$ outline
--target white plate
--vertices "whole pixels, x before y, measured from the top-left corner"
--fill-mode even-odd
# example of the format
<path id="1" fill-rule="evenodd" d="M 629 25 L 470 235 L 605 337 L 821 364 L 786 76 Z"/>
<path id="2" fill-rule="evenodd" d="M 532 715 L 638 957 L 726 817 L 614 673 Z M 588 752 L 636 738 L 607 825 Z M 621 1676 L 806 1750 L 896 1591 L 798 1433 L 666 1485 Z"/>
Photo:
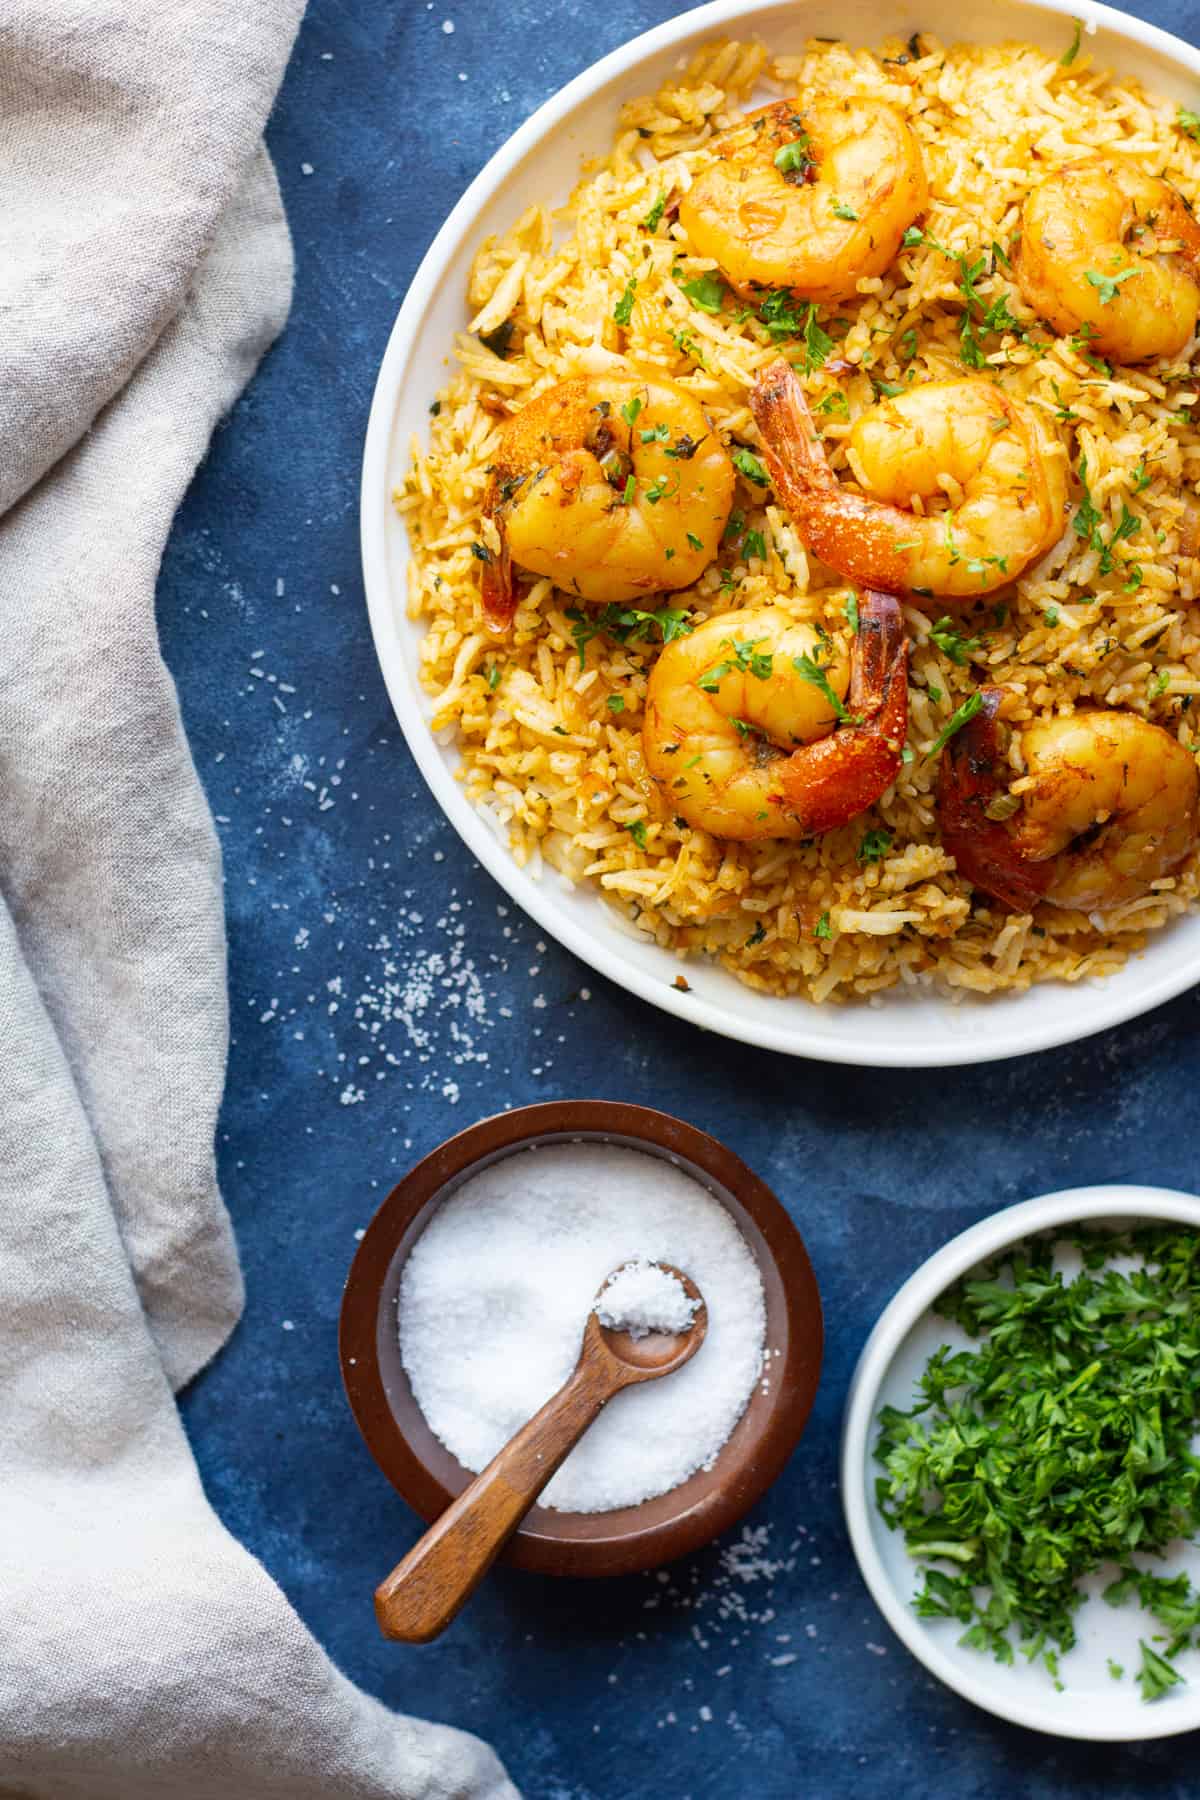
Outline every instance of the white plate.
<path id="1" fill-rule="evenodd" d="M 584 156 L 608 146 L 622 100 L 656 87 L 699 43 L 722 34 L 760 35 L 777 50 L 799 50 L 808 34 L 840 36 L 847 26 L 844 0 L 717 0 L 640 36 L 579 76 L 536 113 L 484 168 L 447 219 L 411 285 L 393 330 L 378 378 L 366 439 L 361 510 L 364 577 L 376 649 L 394 709 L 413 755 L 443 810 L 475 857 L 541 926 L 597 971 L 658 1006 L 714 1031 L 764 1047 L 836 1062 L 881 1066 L 935 1066 L 1000 1059 L 1081 1038 L 1159 1005 L 1200 980 L 1200 917 L 1183 918 L 1153 940 L 1147 952 L 1104 983 L 1042 986 L 1024 994 L 955 1003 L 927 992 L 890 994 L 874 1004 L 823 1007 L 759 994 L 718 968 L 677 958 L 621 926 L 591 888 L 571 889 L 551 870 L 538 880 L 521 869 L 455 780 L 456 752 L 435 742 L 417 672 L 421 627 L 405 614 L 406 535 L 389 498 L 412 436 L 427 431 L 429 403 L 446 376 L 454 332 L 465 326 L 464 294 L 469 262 L 482 235 L 506 229 L 533 200 L 565 202 Z M 947 40 L 1023 38 L 1057 50 L 1070 43 L 1074 16 L 1099 29 L 1087 42 L 1099 57 L 1191 106 L 1200 87 L 1200 53 L 1168 34 L 1090 0 L 923 0 L 916 13 L 898 9 L 894 0 L 860 0 L 853 14 L 853 40 L 867 45 L 918 26 Z M 682 994 L 671 985 L 684 970 L 692 991 Z"/>
<path id="2" fill-rule="evenodd" d="M 955 1621 L 919 1619 L 909 1601 L 920 1584 L 920 1567 L 907 1553 L 901 1532 L 889 1530 L 875 1505 L 874 1484 L 880 1471 L 873 1454 L 878 1411 L 886 1404 L 910 1410 L 918 1377 L 940 1344 L 968 1344 L 968 1336 L 930 1310 L 940 1294 L 969 1269 L 1033 1233 L 1086 1221 L 1172 1221 L 1200 1229 L 1200 1198 L 1162 1189 L 1119 1185 L 1069 1190 L 1037 1198 L 999 1212 L 954 1239 L 918 1269 L 887 1306 L 867 1341 L 852 1379 L 845 1418 L 841 1460 L 843 1502 L 852 1545 L 867 1586 L 890 1626 L 914 1655 L 943 1682 L 980 1707 L 1010 1721 L 1054 1735 L 1088 1740 L 1131 1741 L 1172 1735 L 1200 1727 L 1200 1657 L 1186 1652 L 1177 1665 L 1190 1682 L 1153 1703 L 1143 1702 L 1134 1677 L 1141 1660 L 1137 1640 L 1159 1629 L 1136 1604 L 1113 1610 L 1098 1598 L 1106 1580 L 1098 1576 L 1084 1585 L 1091 1596 L 1075 1617 L 1080 1642 L 1059 1663 L 1064 1692 L 1057 1692 L 1045 1671 L 1018 1658 L 1012 1666 L 997 1665 L 990 1656 L 958 1645 L 961 1628 Z M 1200 1549 L 1181 1549 L 1162 1572 L 1184 1571 L 1200 1582 Z M 1107 1669 L 1109 1656 L 1126 1669 L 1123 1681 L 1115 1681 Z"/>

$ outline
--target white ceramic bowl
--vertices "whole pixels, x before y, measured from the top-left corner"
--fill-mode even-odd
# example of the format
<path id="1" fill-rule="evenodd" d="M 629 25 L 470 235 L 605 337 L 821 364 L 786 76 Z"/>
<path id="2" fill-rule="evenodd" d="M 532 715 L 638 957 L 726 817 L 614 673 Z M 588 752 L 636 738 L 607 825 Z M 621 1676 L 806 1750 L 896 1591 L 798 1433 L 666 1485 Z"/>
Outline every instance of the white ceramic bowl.
<path id="1" fill-rule="evenodd" d="M 550 870 L 539 881 L 520 868 L 454 779 L 455 751 L 436 742 L 429 728 L 429 705 L 417 678 L 420 627 L 405 614 L 406 534 L 389 500 L 413 434 L 427 431 L 428 406 L 448 367 L 453 334 L 465 326 L 464 295 L 469 262 L 482 235 L 506 229 L 533 200 L 565 202 L 584 156 L 608 146 L 622 100 L 653 89 L 697 44 L 723 34 L 759 35 L 776 48 L 798 50 L 809 35 L 844 35 L 848 16 L 841 0 L 717 0 L 640 36 L 584 72 L 539 110 L 488 163 L 447 219 L 413 280 L 391 335 L 374 394 L 365 449 L 361 514 L 365 584 L 376 649 L 394 709 L 413 755 L 441 806 L 472 853 L 539 924 L 585 962 L 632 992 L 703 1027 L 764 1047 L 836 1062 L 882 1066 L 935 1066 L 996 1060 L 1077 1039 L 1149 1010 L 1200 980 L 1200 916 L 1179 921 L 1105 983 L 1051 984 L 1023 994 L 954 1003 L 926 992 L 886 995 L 876 1003 L 822 1008 L 756 993 L 717 967 L 681 961 L 637 934 L 629 935 L 592 889 L 572 889 Z M 922 0 L 918 20 L 888 0 L 859 0 L 851 21 L 854 40 L 869 45 L 917 23 L 946 40 L 1024 38 L 1057 50 L 1070 44 L 1074 16 L 1086 21 L 1095 55 L 1191 106 L 1200 87 L 1200 53 L 1160 30 L 1090 0 Z M 671 985 L 685 967 L 690 993 Z"/>
<path id="2" fill-rule="evenodd" d="M 1200 1198 L 1162 1189 L 1119 1185 L 1056 1192 L 1003 1210 L 956 1237 L 919 1268 L 889 1303 L 867 1341 L 852 1379 L 845 1417 L 841 1461 L 843 1503 L 852 1545 L 867 1586 L 889 1625 L 911 1652 L 940 1680 L 979 1706 L 1007 1720 L 1054 1735 L 1088 1740 L 1131 1741 L 1172 1735 L 1200 1727 L 1200 1661 L 1184 1652 L 1178 1666 L 1189 1682 L 1155 1703 L 1144 1703 L 1133 1676 L 1140 1664 L 1138 1638 L 1160 1629 L 1134 1604 L 1114 1610 L 1098 1598 L 1105 1581 L 1097 1576 L 1084 1584 L 1091 1597 L 1075 1617 L 1080 1642 L 1059 1663 L 1065 1691 L 1057 1692 L 1045 1671 L 1018 1658 L 1012 1666 L 999 1665 L 986 1654 L 959 1646 L 960 1627 L 953 1621 L 919 1619 L 910 1604 L 922 1567 L 907 1554 L 901 1533 L 889 1529 L 875 1505 L 874 1484 L 880 1469 L 873 1456 L 878 1411 L 886 1404 L 910 1410 L 918 1377 L 939 1345 L 971 1343 L 966 1334 L 931 1311 L 935 1300 L 959 1277 L 1002 1249 L 1038 1232 L 1083 1222 L 1170 1221 L 1200 1229 Z M 1172 1555 L 1168 1572 L 1185 1571 L 1200 1582 L 1200 1548 Z M 1106 1666 L 1109 1656 L 1126 1669 L 1124 1680 L 1115 1682 Z"/>

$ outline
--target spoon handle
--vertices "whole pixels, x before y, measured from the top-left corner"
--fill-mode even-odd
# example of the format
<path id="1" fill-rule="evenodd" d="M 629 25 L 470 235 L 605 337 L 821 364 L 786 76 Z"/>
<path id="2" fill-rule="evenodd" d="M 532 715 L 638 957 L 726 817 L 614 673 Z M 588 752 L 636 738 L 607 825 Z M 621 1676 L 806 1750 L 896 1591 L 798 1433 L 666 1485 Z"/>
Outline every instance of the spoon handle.
<path id="1" fill-rule="evenodd" d="M 443 1632 L 472 1594 L 571 1449 L 622 1383 L 600 1359 L 584 1356 L 562 1388 L 534 1415 L 436 1521 L 375 1591 L 375 1611 L 384 1637 L 407 1642 L 426 1642 Z"/>

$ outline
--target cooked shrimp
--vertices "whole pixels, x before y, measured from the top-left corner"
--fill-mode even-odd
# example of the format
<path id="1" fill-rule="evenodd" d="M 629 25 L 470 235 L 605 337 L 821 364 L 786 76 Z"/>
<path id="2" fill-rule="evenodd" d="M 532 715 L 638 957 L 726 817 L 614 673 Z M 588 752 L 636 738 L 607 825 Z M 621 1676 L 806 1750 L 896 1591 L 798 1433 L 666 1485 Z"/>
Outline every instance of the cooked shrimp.
<path id="1" fill-rule="evenodd" d="M 483 594 L 485 616 L 492 629 L 503 632 L 516 608 L 511 565 L 548 577 L 567 592 L 590 603 L 624 602 L 652 592 L 683 588 L 694 582 L 716 553 L 729 514 L 736 478 L 729 458 L 696 401 L 675 383 L 659 377 L 614 374 L 566 379 L 523 408 L 507 425 L 492 465 L 484 516 L 495 524 L 500 544 L 484 545 Z"/>
<path id="2" fill-rule="evenodd" d="M 784 100 L 760 109 L 714 140 L 719 160 L 701 175 L 680 203 L 679 217 L 697 254 L 714 259 L 734 288 L 745 296 L 760 288 L 788 289 L 815 302 L 835 302 L 854 296 L 859 277 L 880 275 L 893 261 L 906 228 L 928 203 L 920 146 L 901 115 L 888 104 L 870 99 L 820 100 L 802 108 Z"/>
<path id="3" fill-rule="evenodd" d="M 647 768 L 663 790 L 672 811 L 716 836 L 741 840 L 804 837 L 840 826 L 877 801 L 899 772 L 907 719 L 907 644 L 897 601 L 868 591 L 859 602 L 859 629 L 849 656 L 813 626 L 791 620 L 781 608 L 746 609 L 717 616 L 665 647 L 650 675 L 644 714 L 643 743 Z"/>
<path id="4" fill-rule="evenodd" d="M 981 710 L 947 745 L 940 772 L 939 809 L 944 846 L 955 856 L 958 872 L 977 887 L 1023 912 L 1042 900 L 1063 908 L 1101 909 L 1137 897 L 1177 866 L 1200 839 L 1200 777 L 1194 756 L 1168 732 L 1132 713 L 1115 710 L 1086 711 L 1022 727 L 1021 748 L 1026 774 L 1006 785 L 1012 772 L 1004 758 L 1007 728 L 1001 717 L 1005 689 L 983 688 Z"/>
<path id="5" fill-rule="evenodd" d="M 1032 191 L 1024 203 L 1020 244 L 1013 271 L 1026 300 L 1061 334 L 1083 332 L 1091 349 L 1125 364 L 1179 353 L 1192 337 L 1200 308 L 1200 226 L 1181 196 L 1170 184 L 1125 165 L 1089 159 L 1066 165 Z"/>
<path id="6" fill-rule="evenodd" d="M 879 404 L 857 420 L 848 439 L 849 456 L 868 494 L 845 492 L 830 470 L 798 377 L 782 358 L 761 373 L 750 397 L 766 463 L 777 492 L 812 552 L 849 580 L 886 591 L 964 598 L 985 594 L 1010 581 L 1058 540 L 1063 530 L 1066 505 L 1066 456 L 1034 411 L 983 379 L 931 383 Z M 952 510 L 932 514 L 910 510 L 913 499 L 942 499 L 949 488 L 957 498 Z"/>

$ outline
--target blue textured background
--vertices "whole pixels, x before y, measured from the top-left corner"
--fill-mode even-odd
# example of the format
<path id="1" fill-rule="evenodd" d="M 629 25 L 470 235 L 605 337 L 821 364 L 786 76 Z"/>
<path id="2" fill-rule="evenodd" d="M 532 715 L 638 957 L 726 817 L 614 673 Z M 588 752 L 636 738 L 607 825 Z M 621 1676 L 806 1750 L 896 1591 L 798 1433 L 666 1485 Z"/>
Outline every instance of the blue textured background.
<path id="1" fill-rule="evenodd" d="M 219 1156 L 247 1272 L 248 1312 L 233 1342 L 183 1403 L 208 1491 L 232 1530 L 258 1553 L 345 1671 L 389 1703 L 485 1732 L 531 1800 L 631 1800 L 635 1796 L 955 1796 L 1192 1793 L 1195 1740 L 1095 1751 L 1004 1727 L 929 1681 L 892 1637 L 860 1585 L 844 1536 L 835 1477 L 839 1415 L 852 1364 L 879 1309 L 921 1258 L 982 1214 L 1038 1191 L 1107 1179 L 1194 1187 L 1196 995 L 1078 1048 L 973 1071 L 882 1075 L 792 1061 L 702 1036 L 599 980 L 507 908 L 429 800 L 395 727 L 370 646 L 358 569 L 355 486 L 374 373 L 405 286 L 448 208 L 484 161 L 540 102 L 594 58 L 676 10 L 669 0 L 613 0 L 595 10 L 556 0 L 460 8 L 451 0 L 314 0 L 269 130 L 296 240 L 299 275 L 291 326 L 216 442 L 180 516 L 164 567 L 160 608 L 165 647 L 226 848 L 233 1041 Z M 734 1146 L 782 1196 L 805 1234 L 825 1299 L 829 1351 L 815 1415 L 794 1463 L 750 1520 L 776 1573 L 734 1576 L 719 1547 L 657 1579 L 573 1585 L 500 1572 L 439 1644 L 411 1650 L 382 1643 L 371 1616 L 372 1586 L 415 1537 L 416 1523 L 367 1458 L 342 1398 L 336 1362 L 336 1312 L 356 1233 L 401 1170 L 451 1132 L 497 1108 L 566 1094 L 646 1100 L 704 1124 Z M 1145 14 L 1183 33 L 1198 23 L 1194 6 L 1162 0 Z"/>

